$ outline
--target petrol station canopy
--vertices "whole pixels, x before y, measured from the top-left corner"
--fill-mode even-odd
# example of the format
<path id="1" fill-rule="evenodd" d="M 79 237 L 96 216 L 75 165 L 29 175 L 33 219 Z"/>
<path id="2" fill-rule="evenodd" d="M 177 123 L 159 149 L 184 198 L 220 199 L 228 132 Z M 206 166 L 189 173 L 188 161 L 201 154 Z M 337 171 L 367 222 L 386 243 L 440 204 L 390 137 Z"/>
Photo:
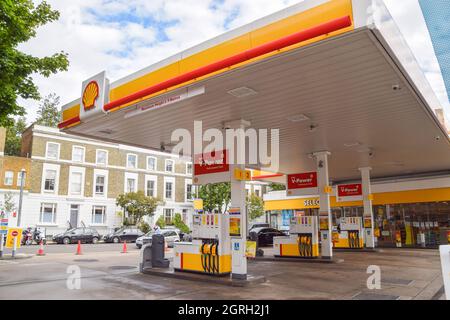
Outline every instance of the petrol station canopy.
<path id="1" fill-rule="evenodd" d="M 307 0 L 284 10 L 227 33 L 176 55 L 111 84 L 101 75 L 95 77 L 101 84 L 97 89 L 98 96 L 105 96 L 88 108 L 81 98 L 63 107 L 63 118 L 60 128 L 69 133 L 126 144 L 156 149 L 171 145 L 171 134 L 175 129 L 184 128 L 193 131 L 194 121 L 203 121 L 203 130 L 222 127 L 224 122 L 241 119 L 251 122 L 251 127 L 257 129 L 280 129 L 280 174 L 314 171 L 316 166 L 310 155 L 320 151 L 330 151 L 329 163 L 330 179 L 337 182 L 361 179 L 359 167 L 372 166 L 372 177 L 388 177 L 426 173 L 447 172 L 450 168 L 450 147 L 448 134 L 435 115 L 434 110 L 442 107 L 389 13 L 381 0 Z M 258 169 L 260 165 L 249 166 Z"/>

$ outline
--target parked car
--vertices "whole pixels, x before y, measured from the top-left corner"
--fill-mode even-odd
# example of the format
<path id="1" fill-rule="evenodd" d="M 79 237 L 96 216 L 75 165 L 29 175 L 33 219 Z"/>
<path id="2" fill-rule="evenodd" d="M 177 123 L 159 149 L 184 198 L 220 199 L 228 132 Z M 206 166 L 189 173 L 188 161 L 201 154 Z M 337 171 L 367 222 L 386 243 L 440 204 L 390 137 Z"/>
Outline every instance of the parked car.
<path id="1" fill-rule="evenodd" d="M 270 225 L 267 223 L 255 223 L 250 226 L 249 231 L 253 230 L 251 229 L 262 228 L 270 228 Z"/>
<path id="2" fill-rule="evenodd" d="M 253 241 L 257 241 L 259 247 L 269 246 L 273 245 L 273 238 L 276 237 L 286 236 L 287 235 L 283 232 L 279 230 L 272 228 L 268 228 L 262 227 L 264 228 L 256 228 L 252 229 L 249 233 L 249 238 Z"/>
<path id="3" fill-rule="evenodd" d="M 53 241 L 59 244 L 68 244 L 77 243 L 79 240 L 83 243 L 91 243 L 96 244 L 101 238 L 100 234 L 95 229 L 89 228 L 74 228 L 66 231 L 66 232 L 53 236 Z"/>
<path id="4" fill-rule="evenodd" d="M 155 234 L 162 234 L 164 237 L 168 247 L 173 247 L 175 242 L 180 242 L 180 237 L 179 232 L 175 229 L 160 229 L 162 230 L 152 231 L 141 237 L 136 240 L 136 247 L 140 249 L 142 246 L 148 244 L 152 242 L 152 236 Z"/>
<path id="5" fill-rule="evenodd" d="M 125 241 L 131 243 L 131 242 L 135 242 L 138 238 L 144 235 L 145 234 L 136 227 L 123 227 L 109 234 L 104 236 L 103 240 L 108 243 L 120 243 Z"/>

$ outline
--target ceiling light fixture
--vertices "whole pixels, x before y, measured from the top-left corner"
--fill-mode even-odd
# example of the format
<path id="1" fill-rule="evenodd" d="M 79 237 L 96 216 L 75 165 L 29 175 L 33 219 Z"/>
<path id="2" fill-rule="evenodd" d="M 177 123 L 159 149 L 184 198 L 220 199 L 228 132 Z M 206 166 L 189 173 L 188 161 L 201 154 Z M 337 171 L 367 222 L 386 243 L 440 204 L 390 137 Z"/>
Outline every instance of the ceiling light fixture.
<path id="1" fill-rule="evenodd" d="M 311 119 L 307 116 L 303 114 L 296 114 L 298 115 L 289 116 L 287 119 L 287 120 L 292 122 L 295 123 L 306 121 Z"/>
<path id="2" fill-rule="evenodd" d="M 242 98 L 255 95 L 259 92 L 247 87 L 240 87 L 229 91 L 227 93 L 237 98 Z"/>

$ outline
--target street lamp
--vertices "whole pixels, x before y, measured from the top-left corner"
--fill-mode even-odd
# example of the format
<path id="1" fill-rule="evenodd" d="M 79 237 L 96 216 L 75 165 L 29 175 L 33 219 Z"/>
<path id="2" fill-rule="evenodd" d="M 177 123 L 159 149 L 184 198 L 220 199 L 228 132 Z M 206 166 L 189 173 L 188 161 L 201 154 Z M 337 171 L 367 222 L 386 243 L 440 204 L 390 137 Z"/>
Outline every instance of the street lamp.
<path id="1" fill-rule="evenodd" d="M 22 208 L 23 196 L 24 187 L 25 177 L 26 170 L 22 168 L 21 173 L 21 179 L 20 190 L 19 203 L 18 212 L 17 227 L 20 227 L 21 223 Z"/>

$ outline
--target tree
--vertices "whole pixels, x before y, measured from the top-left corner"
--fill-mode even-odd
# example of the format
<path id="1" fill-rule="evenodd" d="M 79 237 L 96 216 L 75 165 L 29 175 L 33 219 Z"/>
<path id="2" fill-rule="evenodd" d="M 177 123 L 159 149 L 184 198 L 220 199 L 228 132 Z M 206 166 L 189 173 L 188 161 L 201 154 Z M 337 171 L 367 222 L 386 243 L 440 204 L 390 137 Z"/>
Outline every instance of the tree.
<path id="1" fill-rule="evenodd" d="M 37 121 L 36 119 L 36 124 L 56 128 L 61 118 L 61 113 L 58 108 L 60 101 L 60 97 L 53 93 L 45 97 L 42 101 L 37 112 L 38 116 Z"/>
<path id="2" fill-rule="evenodd" d="M 173 225 L 177 228 L 183 233 L 189 233 L 190 231 L 189 227 L 183 222 L 181 214 L 177 213 L 174 218 Z"/>
<path id="3" fill-rule="evenodd" d="M 5 151 L 5 155 L 14 156 L 20 156 L 21 152 L 22 133 L 26 130 L 27 126 L 25 118 L 21 117 L 20 119 L 14 120 L 12 125 L 6 128 L 7 129 L 6 134 Z"/>
<path id="4" fill-rule="evenodd" d="M 254 220 L 264 215 L 265 211 L 264 210 L 264 203 L 262 199 L 255 194 L 253 192 L 251 195 L 247 197 L 247 207 L 248 219 L 250 220 Z"/>
<path id="5" fill-rule="evenodd" d="M 5 215 L 6 213 L 6 217 L 10 214 L 16 210 L 16 205 L 14 201 L 13 196 L 11 193 L 6 193 L 4 196 L 4 200 L 2 205 L 1 206 L 1 210 Z"/>
<path id="6" fill-rule="evenodd" d="M 162 204 L 159 199 L 151 197 L 147 197 L 142 191 L 139 191 L 135 193 L 135 192 L 119 195 L 116 201 L 117 206 L 123 208 L 124 212 L 128 214 L 128 222 L 138 225 L 142 222 L 143 217 L 148 216 L 153 216 L 156 209 L 158 205 Z"/>
<path id="7" fill-rule="evenodd" d="M 160 216 L 156 223 L 156 225 L 162 229 L 164 229 L 166 226 L 165 220 L 164 216 Z"/>
<path id="8" fill-rule="evenodd" d="M 17 102 L 18 97 L 25 99 L 32 99 L 39 100 L 40 97 L 37 86 L 33 82 L 32 74 L 38 74 L 47 77 L 60 71 L 67 71 L 68 67 L 68 57 L 66 53 L 62 52 L 54 54 L 50 56 L 40 58 L 22 52 L 18 50 L 18 46 L 36 36 L 36 32 L 37 28 L 51 22 L 59 19 L 59 12 L 51 9 L 50 5 L 44 1 L 35 6 L 32 0 L 2 0 L 0 3 L 0 125 L 5 126 L 11 125 L 12 121 L 11 116 L 24 115 L 25 111 L 23 107 L 19 106 Z"/>
<path id="9" fill-rule="evenodd" d="M 211 184 L 205 185 L 200 187 L 198 193 L 199 198 L 203 200 L 203 207 L 206 212 L 213 212 L 216 210 L 220 213 L 226 212 L 230 203 L 231 199 L 231 183 L 218 183 L 216 184 Z"/>
<path id="10" fill-rule="evenodd" d="M 272 183 L 269 186 L 269 188 L 273 191 L 279 191 L 286 190 L 286 186 L 284 184 Z"/>

